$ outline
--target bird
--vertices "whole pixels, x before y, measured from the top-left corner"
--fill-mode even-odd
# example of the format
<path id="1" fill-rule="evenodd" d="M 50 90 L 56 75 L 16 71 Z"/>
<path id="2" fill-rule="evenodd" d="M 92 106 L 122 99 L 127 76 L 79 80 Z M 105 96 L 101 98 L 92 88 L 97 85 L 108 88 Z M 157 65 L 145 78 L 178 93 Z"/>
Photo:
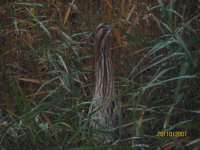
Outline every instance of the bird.
<path id="1" fill-rule="evenodd" d="M 92 112 L 92 118 L 90 124 L 93 128 L 98 130 L 101 131 L 101 130 L 105 131 L 106 129 L 109 131 L 117 126 L 117 124 L 119 117 L 121 109 L 121 104 L 119 100 L 117 99 L 116 95 L 116 91 L 114 81 L 113 57 L 113 53 L 111 49 L 115 41 L 114 37 L 112 36 L 112 32 L 113 30 L 116 26 L 116 24 L 110 25 L 106 25 L 102 23 L 96 27 L 94 35 L 94 40 L 95 62 L 94 60 L 95 68 L 95 89 L 92 102 L 90 106 L 89 111 L 90 115 Z M 107 134 L 103 133 L 98 133 L 98 138 L 104 142 L 105 143 L 111 142 L 112 138 Z"/>

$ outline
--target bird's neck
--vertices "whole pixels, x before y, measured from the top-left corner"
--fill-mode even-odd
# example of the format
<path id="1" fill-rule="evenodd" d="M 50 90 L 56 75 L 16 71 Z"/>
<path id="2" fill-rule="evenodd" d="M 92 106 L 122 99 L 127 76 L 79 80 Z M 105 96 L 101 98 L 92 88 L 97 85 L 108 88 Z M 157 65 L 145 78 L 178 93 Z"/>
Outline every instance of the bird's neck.
<path id="1" fill-rule="evenodd" d="M 103 48 L 104 49 L 100 49 L 100 51 L 95 54 L 95 73 L 96 83 L 95 92 L 95 96 L 98 97 L 105 99 L 110 99 L 114 97 L 115 95 L 114 79 L 114 75 L 112 61 L 112 55 L 111 50 Z"/>

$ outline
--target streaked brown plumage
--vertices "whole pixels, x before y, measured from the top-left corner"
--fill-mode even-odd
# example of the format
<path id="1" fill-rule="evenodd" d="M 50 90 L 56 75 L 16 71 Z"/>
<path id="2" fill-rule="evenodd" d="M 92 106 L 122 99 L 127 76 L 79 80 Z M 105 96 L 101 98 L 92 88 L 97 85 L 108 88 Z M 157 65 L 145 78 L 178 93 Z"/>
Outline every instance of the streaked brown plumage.
<path id="1" fill-rule="evenodd" d="M 96 81 L 94 97 L 93 98 L 93 102 L 91 105 L 90 109 L 90 113 L 94 112 L 93 118 L 91 122 L 91 124 L 94 128 L 101 129 L 111 129 L 111 128 L 116 126 L 116 121 L 119 115 L 120 111 L 120 103 L 121 102 L 116 99 L 116 94 L 114 82 L 114 75 L 112 61 L 112 54 L 111 49 L 113 45 L 114 41 L 112 34 L 113 25 L 105 25 L 101 24 L 96 28 L 95 33 L 94 43 L 95 55 L 95 77 Z M 108 140 L 107 136 L 103 134 L 102 133 L 101 138 L 103 141 Z"/>

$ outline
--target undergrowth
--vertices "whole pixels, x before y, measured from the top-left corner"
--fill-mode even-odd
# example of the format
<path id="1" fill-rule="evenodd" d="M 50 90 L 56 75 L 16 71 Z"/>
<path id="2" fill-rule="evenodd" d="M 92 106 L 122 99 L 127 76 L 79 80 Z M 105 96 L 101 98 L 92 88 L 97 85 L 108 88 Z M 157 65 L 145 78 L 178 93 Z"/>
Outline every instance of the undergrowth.
<path id="1" fill-rule="evenodd" d="M 91 102 L 95 83 L 94 77 L 92 44 L 87 44 L 88 36 L 99 22 L 109 23 L 119 21 L 118 8 L 122 2 L 97 2 L 82 1 L 78 4 L 59 1 L 52 2 L 48 1 L 28 2 L 20 2 L 14 0 L 1 2 L 0 12 L 1 16 L 0 45 L 1 49 L 0 56 L 0 78 L 0 97 L 0 149 L 4 150 L 15 149 L 19 150 L 28 149 L 128 149 L 191 149 L 200 148 L 199 109 L 200 104 L 199 71 L 200 45 L 199 22 L 200 16 L 198 12 L 199 2 L 194 0 L 183 3 L 174 0 L 151 2 L 137 2 L 122 5 L 124 10 L 134 6 L 137 13 L 133 14 L 133 20 L 128 20 L 126 25 L 122 20 L 121 25 L 115 34 L 118 45 L 113 48 L 115 53 L 114 58 L 115 78 L 118 96 L 122 103 L 121 123 L 119 136 L 110 144 L 102 143 L 92 132 L 92 128 L 88 125 L 93 116 L 87 113 Z M 184 132 L 185 136 L 169 136 L 178 131 Z M 129 16 L 131 11 L 127 12 L 120 11 Z M 164 131 L 167 135 L 163 136 Z"/>

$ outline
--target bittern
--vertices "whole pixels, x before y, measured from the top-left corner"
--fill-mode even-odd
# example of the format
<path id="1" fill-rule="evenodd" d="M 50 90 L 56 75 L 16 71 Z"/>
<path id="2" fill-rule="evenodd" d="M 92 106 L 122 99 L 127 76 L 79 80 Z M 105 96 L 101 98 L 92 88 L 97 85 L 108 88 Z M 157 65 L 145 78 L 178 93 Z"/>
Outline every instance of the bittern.
<path id="1" fill-rule="evenodd" d="M 114 79 L 113 61 L 112 59 L 113 53 L 111 49 L 113 46 L 114 42 L 114 38 L 112 35 L 112 31 L 114 27 L 115 29 L 116 24 L 112 25 L 107 25 L 101 24 L 99 25 L 98 25 L 95 31 L 94 38 L 95 61 L 95 77 L 96 81 L 95 86 L 95 91 L 92 104 L 91 104 L 89 112 L 94 114 L 93 115 L 93 119 L 92 119 L 90 124 L 95 128 L 99 130 L 104 129 L 111 129 L 112 131 L 112 128 L 117 126 L 117 121 L 119 117 L 120 111 L 120 102 L 116 97 L 116 92 L 115 88 Z M 103 134 L 99 133 L 100 137 L 103 142 L 109 142 L 105 140 L 110 140 L 105 133 Z"/>

